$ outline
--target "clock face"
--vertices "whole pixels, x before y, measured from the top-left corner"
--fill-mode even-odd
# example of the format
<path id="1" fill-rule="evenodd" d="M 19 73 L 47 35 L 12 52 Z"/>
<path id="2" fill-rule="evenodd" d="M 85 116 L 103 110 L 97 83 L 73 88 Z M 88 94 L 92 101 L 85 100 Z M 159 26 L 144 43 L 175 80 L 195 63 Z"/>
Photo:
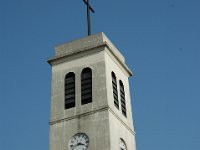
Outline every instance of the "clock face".
<path id="1" fill-rule="evenodd" d="M 120 150 L 127 150 L 126 144 L 125 144 L 124 140 L 120 138 L 120 143 L 119 144 Z"/>
<path id="2" fill-rule="evenodd" d="M 89 138 L 86 134 L 82 133 L 78 133 L 74 135 L 70 140 L 68 144 L 69 148 L 69 150 L 87 150 L 89 143 Z"/>

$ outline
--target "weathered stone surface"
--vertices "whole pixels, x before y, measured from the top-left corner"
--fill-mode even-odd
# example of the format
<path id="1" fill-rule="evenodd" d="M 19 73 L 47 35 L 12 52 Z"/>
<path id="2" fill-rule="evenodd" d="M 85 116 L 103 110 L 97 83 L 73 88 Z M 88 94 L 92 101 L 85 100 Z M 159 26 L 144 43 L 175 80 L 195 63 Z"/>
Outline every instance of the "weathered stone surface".
<path id="1" fill-rule="evenodd" d="M 100 33 L 93 35 L 80 39 L 76 40 L 66 43 L 56 46 L 55 50 L 55 54 L 56 56 L 69 55 L 90 49 L 94 47 L 98 47 L 98 46 L 106 43 L 106 44 L 110 46 L 113 52 L 114 53 L 119 57 L 122 62 L 125 62 L 125 60 L 121 53 L 119 51 L 105 35 L 105 34 L 101 32 L 102 33 Z"/>

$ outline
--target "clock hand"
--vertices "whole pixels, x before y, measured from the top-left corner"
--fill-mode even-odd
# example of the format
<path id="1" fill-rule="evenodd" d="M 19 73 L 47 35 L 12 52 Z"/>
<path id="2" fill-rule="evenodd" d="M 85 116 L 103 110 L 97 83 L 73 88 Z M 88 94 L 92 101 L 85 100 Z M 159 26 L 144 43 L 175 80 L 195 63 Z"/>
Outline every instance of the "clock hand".
<path id="1" fill-rule="evenodd" d="M 81 145 L 85 145 L 86 144 L 78 143 L 77 146 Z"/>

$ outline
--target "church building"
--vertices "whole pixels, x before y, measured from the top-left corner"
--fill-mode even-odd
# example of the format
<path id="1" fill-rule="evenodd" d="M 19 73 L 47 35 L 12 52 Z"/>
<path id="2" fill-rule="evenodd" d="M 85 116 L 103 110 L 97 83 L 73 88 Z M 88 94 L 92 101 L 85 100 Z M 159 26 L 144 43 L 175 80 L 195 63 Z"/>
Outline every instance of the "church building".
<path id="1" fill-rule="evenodd" d="M 133 75 L 131 71 L 125 63 L 125 58 L 104 33 L 98 33 L 98 34 L 87 36 L 87 37 L 59 45 L 55 49 L 55 55 L 47 61 L 52 67 L 51 109 L 50 120 L 50 150 L 136 150 L 135 135 L 132 114 L 131 102 L 129 86 L 129 77 Z"/>

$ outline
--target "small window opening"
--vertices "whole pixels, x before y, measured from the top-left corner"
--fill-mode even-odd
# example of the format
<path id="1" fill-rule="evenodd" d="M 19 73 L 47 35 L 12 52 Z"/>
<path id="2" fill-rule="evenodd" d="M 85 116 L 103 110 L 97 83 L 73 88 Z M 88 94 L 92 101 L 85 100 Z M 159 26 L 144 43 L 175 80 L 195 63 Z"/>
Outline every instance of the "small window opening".
<path id="1" fill-rule="evenodd" d="M 67 74 L 65 78 L 65 109 L 67 109 L 75 107 L 75 74 L 72 72 L 71 72 Z"/>
<path id="2" fill-rule="evenodd" d="M 124 86 L 121 80 L 119 81 L 120 87 L 120 94 L 121 104 L 122 114 L 126 117 L 127 117 L 126 108 L 126 104 L 125 95 Z"/>
<path id="3" fill-rule="evenodd" d="M 118 96 L 117 85 L 116 76 L 114 72 L 111 73 L 112 77 L 112 81 L 113 93 L 114 100 L 114 104 L 117 109 L 119 109 L 119 105 Z"/>
<path id="4" fill-rule="evenodd" d="M 89 68 L 84 68 L 81 74 L 81 103 L 82 105 L 87 104 L 92 102 L 92 70 Z"/>

